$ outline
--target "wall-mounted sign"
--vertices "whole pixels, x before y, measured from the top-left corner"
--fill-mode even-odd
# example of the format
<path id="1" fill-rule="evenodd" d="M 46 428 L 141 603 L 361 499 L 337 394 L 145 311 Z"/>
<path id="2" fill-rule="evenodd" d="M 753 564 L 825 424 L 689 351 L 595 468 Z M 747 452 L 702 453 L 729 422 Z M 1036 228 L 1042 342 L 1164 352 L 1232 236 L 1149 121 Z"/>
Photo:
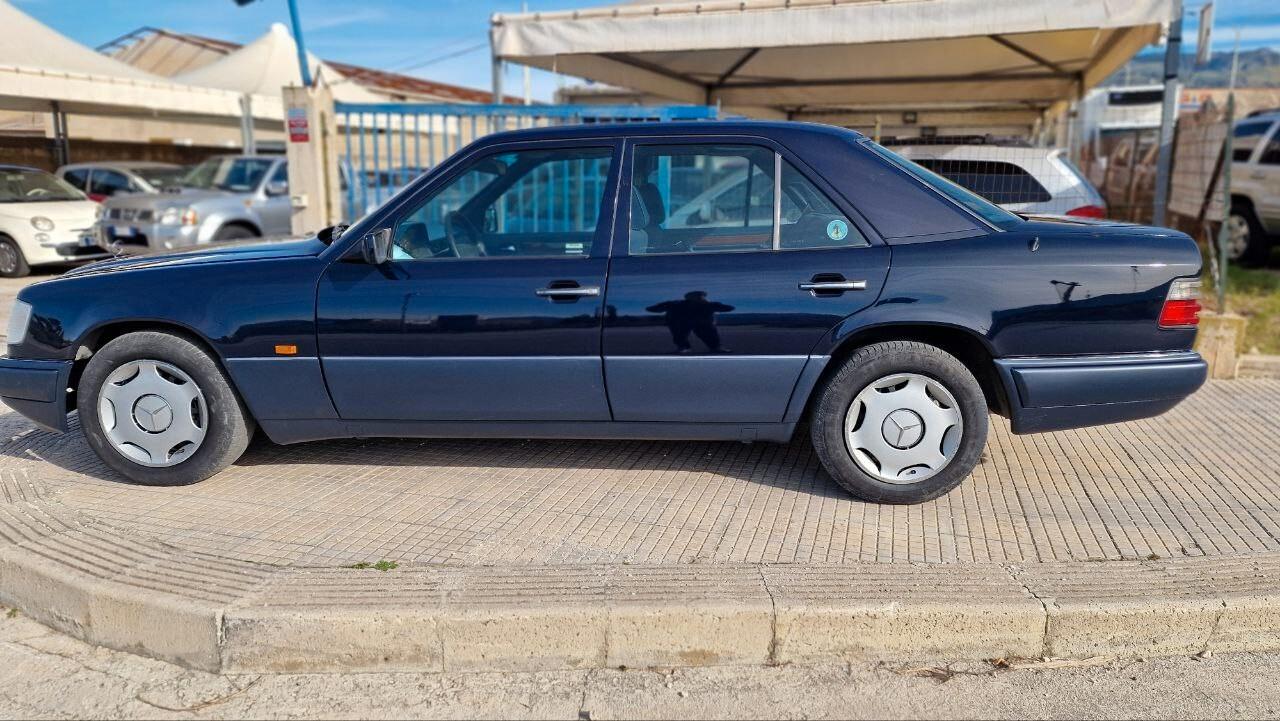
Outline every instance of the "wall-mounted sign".
<path id="1" fill-rule="evenodd" d="M 309 130 L 306 108 L 289 108 L 287 111 L 287 129 L 290 142 L 301 143 L 310 141 Z"/>

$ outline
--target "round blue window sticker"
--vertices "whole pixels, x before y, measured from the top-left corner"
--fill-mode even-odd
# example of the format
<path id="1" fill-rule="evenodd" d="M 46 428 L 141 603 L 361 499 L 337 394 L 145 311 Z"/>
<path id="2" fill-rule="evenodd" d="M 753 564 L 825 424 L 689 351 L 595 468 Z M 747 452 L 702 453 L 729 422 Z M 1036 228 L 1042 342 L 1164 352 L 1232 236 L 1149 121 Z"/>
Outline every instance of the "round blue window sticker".
<path id="1" fill-rule="evenodd" d="M 827 226 L 827 234 L 830 239 L 836 241 L 843 240 L 848 234 L 848 227 L 846 221 L 839 219 L 831 221 Z"/>

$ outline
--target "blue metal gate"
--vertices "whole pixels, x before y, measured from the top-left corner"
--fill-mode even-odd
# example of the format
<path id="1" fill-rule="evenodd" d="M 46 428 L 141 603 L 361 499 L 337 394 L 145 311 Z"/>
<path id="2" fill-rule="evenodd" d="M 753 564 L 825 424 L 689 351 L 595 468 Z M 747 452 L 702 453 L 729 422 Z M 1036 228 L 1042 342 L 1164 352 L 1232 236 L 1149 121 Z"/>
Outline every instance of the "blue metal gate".
<path id="1" fill-rule="evenodd" d="M 353 172 L 345 184 L 346 207 L 363 213 L 381 204 L 414 179 L 476 139 L 492 133 L 525 128 L 594 123 L 665 122 L 683 120 L 715 120 L 718 116 L 718 108 L 705 106 L 484 105 L 396 103 L 338 103 L 335 107 L 345 165 Z"/>

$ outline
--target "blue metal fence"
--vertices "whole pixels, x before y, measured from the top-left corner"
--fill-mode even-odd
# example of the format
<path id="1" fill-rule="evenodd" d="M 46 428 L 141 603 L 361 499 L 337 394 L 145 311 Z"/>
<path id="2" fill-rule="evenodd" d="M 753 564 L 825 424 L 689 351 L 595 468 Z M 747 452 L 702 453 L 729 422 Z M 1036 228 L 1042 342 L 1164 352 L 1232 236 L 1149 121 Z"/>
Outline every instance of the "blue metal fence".
<path id="1" fill-rule="evenodd" d="M 715 120 L 718 116 L 718 108 L 704 106 L 488 105 L 404 103 L 337 103 L 335 107 L 345 162 L 355 176 L 345 184 L 346 207 L 362 213 L 377 207 L 411 181 L 476 139 L 492 133 L 525 128 L 598 123 L 666 122 L 684 120 Z"/>

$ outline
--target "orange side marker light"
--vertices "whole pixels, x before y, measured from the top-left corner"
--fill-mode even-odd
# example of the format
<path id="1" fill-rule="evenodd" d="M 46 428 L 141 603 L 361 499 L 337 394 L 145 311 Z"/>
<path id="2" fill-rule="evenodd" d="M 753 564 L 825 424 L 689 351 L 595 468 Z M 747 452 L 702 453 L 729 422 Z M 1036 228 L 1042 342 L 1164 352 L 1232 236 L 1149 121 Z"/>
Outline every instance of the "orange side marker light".
<path id="1" fill-rule="evenodd" d="M 277 355 L 291 356 L 297 354 L 298 350 L 297 345 L 291 345 L 281 344 L 279 345 L 275 345 L 274 350 Z"/>

